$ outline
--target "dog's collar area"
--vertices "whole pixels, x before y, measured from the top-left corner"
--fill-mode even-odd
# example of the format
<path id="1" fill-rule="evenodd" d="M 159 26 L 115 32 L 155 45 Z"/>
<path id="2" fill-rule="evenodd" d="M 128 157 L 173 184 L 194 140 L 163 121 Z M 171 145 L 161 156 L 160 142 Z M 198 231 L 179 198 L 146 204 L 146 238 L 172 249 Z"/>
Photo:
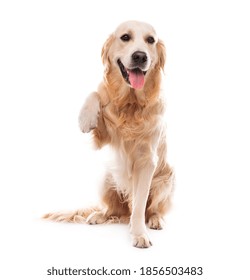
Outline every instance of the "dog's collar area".
<path id="1" fill-rule="evenodd" d="M 117 61 L 117 62 L 120 69 L 122 75 L 125 81 L 134 88 L 137 88 L 138 86 L 138 89 L 142 87 L 143 87 L 144 83 L 144 77 L 142 82 L 142 78 L 146 75 L 147 71 L 143 71 L 138 67 L 131 69 L 127 69 L 123 64 L 119 58 Z M 130 78 L 133 76 L 134 77 L 141 77 L 141 78 L 137 78 L 137 80 L 138 81 L 134 82 L 134 79 Z M 134 86 L 134 83 L 138 82 L 140 79 L 140 85 L 138 85 Z M 131 83 L 132 81 L 132 85 Z"/>

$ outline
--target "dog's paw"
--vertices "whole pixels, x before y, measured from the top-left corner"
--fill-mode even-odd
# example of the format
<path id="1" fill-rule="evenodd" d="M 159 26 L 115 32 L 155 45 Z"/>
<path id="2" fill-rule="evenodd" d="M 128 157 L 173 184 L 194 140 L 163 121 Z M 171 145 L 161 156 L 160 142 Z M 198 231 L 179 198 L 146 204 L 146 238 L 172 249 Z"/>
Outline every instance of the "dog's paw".
<path id="1" fill-rule="evenodd" d="M 163 229 L 164 223 L 162 219 L 162 217 L 161 219 L 158 215 L 154 214 L 156 215 L 153 215 L 149 218 L 148 223 L 148 227 L 151 229 L 159 230 Z"/>
<path id="2" fill-rule="evenodd" d="M 87 99 L 80 112 L 78 120 L 80 129 L 82 132 L 87 133 L 89 132 L 97 126 L 99 112 L 100 110 L 100 106 L 98 97 L 96 92 L 93 92 Z"/>
<path id="3" fill-rule="evenodd" d="M 98 212 L 94 212 L 88 216 L 87 221 L 86 219 L 86 223 L 90 224 L 91 225 L 98 224 L 102 224 L 106 222 L 107 221 L 107 217 L 106 216 L 103 212 L 99 211 Z"/>
<path id="4" fill-rule="evenodd" d="M 150 248 L 148 247 L 152 246 L 152 242 L 151 242 L 146 234 L 141 234 L 143 235 L 133 236 L 133 246 L 139 248 Z"/>
<path id="5" fill-rule="evenodd" d="M 89 114 L 88 110 L 82 110 L 81 113 L 81 117 L 79 119 L 79 125 L 80 129 L 83 133 L 87 133 L 94 129 L 97 125 L 97 118 L 98 116 L 91 115 L 91 113 Z"/>

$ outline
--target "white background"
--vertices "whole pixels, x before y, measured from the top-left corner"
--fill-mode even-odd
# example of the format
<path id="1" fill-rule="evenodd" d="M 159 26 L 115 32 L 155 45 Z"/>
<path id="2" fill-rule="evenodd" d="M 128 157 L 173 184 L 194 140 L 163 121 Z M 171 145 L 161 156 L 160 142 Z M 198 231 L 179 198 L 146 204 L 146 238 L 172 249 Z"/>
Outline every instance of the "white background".
<path id="1" fill-rule="evenodd" d="M 110 279 L 110 277 L 48 277 L 45 271 L 53 266 L 59 268 L 81 268 L 85 267 L 130 268 L 138 271 L 133 277 L 112 277 L 116 279 L 159 279 L 155 276 L 138 277 L 140 266 L 203 266 L 205 275 L 199 277 L 177 276 L 168 279 L 249 279 L 249 212 L 249 176 L 250 138 L 249 127 L 250 63 L 249 8 L 246 1 L 193 1 L 136 1 L 132 0 L 120 1 L 0 1 L 0 151 L 1 263 L 0 279 Z M 127 225 L 104 225 L 93 227 L 85 225 L 58 224 L 41 221 L 40 217 L 49 211 L 72 210 L 95 204 L 98 200 L 98 188 L 103 172 L 103 163 L 109 156 L 108 151 L 95 152 L 91 148 L 91 136 L 80 133 L 77 121 L 79 109 L 88 93 L 95 90 L 102 77 L 102 67 L 100 55 L 102 44 L 119 23 L 129 19 L 141 20 L 151 23 L 165 42 L 167 50 L 165 85 L 167 112 L 169 159 L 176 171 L 177 183 L 173 210 L 166 218 L 166 228 L 161 232 L 149 231 L 154 246 L 149 249 L 141 250 L 132 247 Z"/>

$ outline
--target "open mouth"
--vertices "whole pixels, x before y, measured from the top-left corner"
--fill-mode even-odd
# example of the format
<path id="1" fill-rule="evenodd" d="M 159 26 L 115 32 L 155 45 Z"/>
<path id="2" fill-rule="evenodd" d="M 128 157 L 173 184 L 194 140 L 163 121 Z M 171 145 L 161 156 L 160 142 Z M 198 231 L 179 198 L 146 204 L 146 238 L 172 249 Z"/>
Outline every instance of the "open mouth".
<path id="1" fill-rule="evenodd" d="M 147 71 L 143 71 L 138 67 L 131 69 L 127 69 L 122 63 L 120 59 L 118 59 L 117 63 L 118 63 L 120 70 L 124 79 L 132 88 L 137 89 L 142 89 L 144 85 L 145 81 L 144 76 L 146 75 Z"/>

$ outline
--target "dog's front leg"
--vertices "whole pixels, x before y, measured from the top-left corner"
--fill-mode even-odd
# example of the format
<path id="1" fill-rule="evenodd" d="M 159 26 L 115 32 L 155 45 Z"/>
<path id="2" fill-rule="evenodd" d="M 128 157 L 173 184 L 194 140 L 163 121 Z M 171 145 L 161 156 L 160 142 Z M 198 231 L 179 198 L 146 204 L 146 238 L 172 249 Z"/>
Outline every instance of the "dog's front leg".
<path id="1" fill-rule="evenodd" d="M 145 212 L 147 201 L 149 194 L 151 183 L 156 166 L 157 162 L 156 155 L 152 154 L 151 156 L 146 158 L 140 159 L 140 158 L 136 161 L 134 165 L 133 176 L 133 189 L 132 208 L 132 212 L 130 220 L 131 232 L 133 240 L 133 246 L 140 248 L 149 248 L 152 244 L 148 237 L 145 222 Z"/>
<path id="2" fill-rule="evenodd" d="M 82 132 L 86 133 L 89 132 L 97 126 L 99 112 L 100 110 L 100 104 L 97 92 L 92 92 L 87 98 L 80 112 L 78 120 L 79 120 L 79 126 Z"/>

